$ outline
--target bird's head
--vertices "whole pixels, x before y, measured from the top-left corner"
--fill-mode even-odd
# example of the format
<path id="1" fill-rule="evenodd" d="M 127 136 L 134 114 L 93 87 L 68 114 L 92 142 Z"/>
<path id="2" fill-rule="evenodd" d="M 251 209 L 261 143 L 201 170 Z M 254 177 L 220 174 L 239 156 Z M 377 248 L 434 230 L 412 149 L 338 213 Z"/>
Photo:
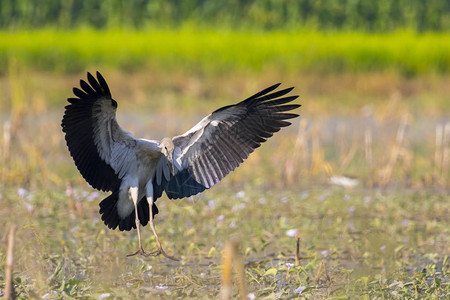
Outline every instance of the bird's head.
<path id="1" fill-rule="evenodd" d="M 162 139 L 158 147 L 161 149 L 161 153 L 165 156 L 171 164 L 172 166 L 172 171 L 173 175 L 175 172 L 174 168 L 173 157 L 174 145 L 171 139 L 167 137 L 166 137 Z"/>

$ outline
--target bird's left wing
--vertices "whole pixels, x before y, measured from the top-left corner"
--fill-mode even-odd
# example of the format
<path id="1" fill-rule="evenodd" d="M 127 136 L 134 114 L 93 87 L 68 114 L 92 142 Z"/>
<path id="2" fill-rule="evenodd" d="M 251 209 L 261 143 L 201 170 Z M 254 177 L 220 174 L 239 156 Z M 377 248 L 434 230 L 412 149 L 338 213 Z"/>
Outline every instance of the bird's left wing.
<path id="1" fill-rule="evenodd" d="M 157 171 L 154 181 L 155 190 L 158 197 L 164 189 L 169 198 L 181 198 L 191 196 L 211 187 L 217 183 L 237 167 L 258 147 L 282 127 L 292 124 L 286 120 L 299 116 L 288 112 L 299 107 L 299 104 L 287 104 L 299 96 L 286 96 L 293 88 L 284 89 L 279 91 L 273 92 L 280 84 L 276 84 L 260 92 L 237 104 L 223 107 L 215 111 L 203 119 L 191 129 L 182 135 L 173 137 L 174 148 L 173 157 L 175 173 L 167 176 L 165 171 L 163 176 Z M 164 162 L 164 158 L 160 163 Z"/>
<path id="2" fill-rule="evenodd" d="M 87 182 L 95 188 L 105 191 L 113 191 L 119 187 L 121 179 L 127 172 L 131 161 L 135 158 L 132 150 L 136 143 L 134 137 L 119 126 L 116 120 L 117 101 L 113 100 L 108 86 L 101 74 L 97 72 L 97 80 L 89 72 L 87 76 L 89 84 L 83 80 L 80 80 L 81 89 L 74 88 L 73 92 L 77 98 L 68 98 L 70 104 L 65 107 L 65 113 L 61 124 L 70 153 L 78 169 Z"/>

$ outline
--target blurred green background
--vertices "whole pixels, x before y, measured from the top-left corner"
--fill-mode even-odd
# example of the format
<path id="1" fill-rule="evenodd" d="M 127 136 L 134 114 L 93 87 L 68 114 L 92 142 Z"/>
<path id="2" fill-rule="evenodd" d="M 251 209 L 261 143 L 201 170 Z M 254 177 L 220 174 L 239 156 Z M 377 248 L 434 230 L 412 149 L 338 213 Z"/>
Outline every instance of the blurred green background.
<path id="1" fill-rule="evenodd" d="M 278 1 L 45 1 L 38 3 L 32 0 L 14 1 L 0 1 L 0 25 L 1 30 L 0 59 L 0 72 L 6 72 L 8 59 L 16 54 L 26 60 L 27 65 L 44 70 L 67 72 L 80 72 L 90 65 L 107 65 L 115 68 L 140 69 L 152 67 L 162 69 L 185 69 L 198 72 L 218 71 L 222 72 L 246 69 L 259 71 L 269 66 L 281 71 L 327 72 L 396 70 L 404 75 L 413 75 L 431 72 L 448 73 L 450 69 L 448 32 L 450 28 L 450 4 L 446 0 L 423 1 Z"/>
<path id="2" fill-rule="evenodd" d="M 56 27 L 68 29 L 83 26 L 99 29 L 120 28 L 136 29 L 165 27 L 174 28 L 189 24 L 205 28 L 222 28 L 236 30 L 297 30 L 301 29 L 320 30 L 351 30 L 371 32 L 382 32 L 407 29 L 419 32 L 448 30 L 450 25 L 450 4 L 444 0 L 401 0 L 397 1 L 341 0 L 322 1 L 302 0 L 265 0 L 261 1 L 247 0 L 236 1 L 174 0 L 165 1 L 161 0 L 152 1 L 148 0 L 130 1 L 109 0 L 105 1 L 97 0 L 63 1 L 49 0 L 38 3 L 32 0 L 2 0 L 0 8 L 0 27 L 5 28 L 29 28 Z"/>
<path id="3" fill-rule="evenodd" d="M 222 287 L 221 262 L 225 241 L 234 238 L 240 249 L 233 260 L 244 262 L 248 299 L 304 298 L 309 299 L 397 299 L 412 298 L 443 299 L 449 296 L 450 194 L 450 1 L 440 0 L 382 1 L 356 0 L 174 1 L 0 0 L 0 228 L 18 225 L 14 285 L 19 298 L 80 299 L 181 298 L 218 298 Z M 295 86 L 301 117 L 268 141 L 222 182 L 200 196 L 178 201 L 158 200 L 160 211 L 155 222 L 167 251 L 183 259 L 180 265 L 158 258 L 125 258 L 126 254 L 136 250 L 136 232 L 109 231 L 98 217 L 98 202 L 108 194 L 95 192 L 79 174 L 67 150 L 60 125 L 66 101 L 81 78 L 97 70 L 104 75 L 119 106 L 117 118 L 122 127 L 140 137 L 154 139 L 181 134 L 217 107 L 237 102 L 274 83 L 282 82 L 282 87 Z M 4 291 L 6 246 L 0 249 L 0 296 Z M 155 242 L 147 227 L 143 230 L 144 248 L 150 250 Z M 300 235 L 300 265 L 295 266 L 295 233 Z M 234 297 L 242 291 L 233 283 Z"/>

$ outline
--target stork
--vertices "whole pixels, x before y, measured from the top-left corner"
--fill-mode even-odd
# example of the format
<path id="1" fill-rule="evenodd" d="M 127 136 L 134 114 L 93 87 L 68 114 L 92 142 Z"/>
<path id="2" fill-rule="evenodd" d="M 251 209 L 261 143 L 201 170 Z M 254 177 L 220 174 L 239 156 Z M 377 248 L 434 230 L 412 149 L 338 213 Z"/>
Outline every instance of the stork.
<path id="1" fill-rule="evenodd" d="M 112 98 L 110 90 L 103 76 L 97 71 L 96 78 L 88 72 L 87 76 L 88 82 L 80 80 L 80 88 L 73 88 L 74 98 L 69 98 L 61 124 L 68 149 L 81 175 L 93 188 L 103 191 L 112 191 L 110 195 L 100 202 L 99 212 L 105 225 L 114 230 L 118 227 L 120 231 L 130 231 L 133 227 L 137 230 L 139 249 L 132 255 L 156 256 L 161 254 L 169 259 L 175 259 L 164 251 L 159 240 L 154 223 L 154 216 L 159 212 L 155 202 L 165 192 L 169 199 L 180 199 L 200 193 L 216 184 L 237 167 L 258 147 L 281 128 L 291 124 L 288 120 L 299 116 L 289 112 L 301 106 L 297 104 L 288 104 L 299 96 L 286 96 L 293 88 L 276 91 L 280 84 L 275 84 L 236 104 L 223 107 L 212 112 L 184 134 L 171 138 L 165 137 L 160 141 L 135 138 L 131 133 L 122 129 L 116 119 L 117 102 Z M 144 251 L 141 240 L 140 225 L 145 226 L 149 223 L 153 232 L 158 249 L 149 253 Z"/>

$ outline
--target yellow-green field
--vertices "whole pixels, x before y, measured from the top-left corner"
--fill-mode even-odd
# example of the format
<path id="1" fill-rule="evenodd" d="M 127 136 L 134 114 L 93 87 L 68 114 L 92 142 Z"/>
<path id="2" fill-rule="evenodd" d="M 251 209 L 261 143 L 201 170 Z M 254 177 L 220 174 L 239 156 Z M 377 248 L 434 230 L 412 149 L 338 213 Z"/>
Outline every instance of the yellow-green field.
<path id="1" fill-rule="evenodd" d="M 63 31 L 42 30 L 33 32 L 0 32 L 0 225 L 3 235 L 12 224 L 17 226 L 14 269 L 14 286 L 19 299 L 88 299 L 181 298 L 203 299 L 218 298 L 223 285 L 222 262 L 226 241 L 236 240 L 239 250 L 233 261 L 243 262 L 245 270 L 244 283 L 251 298 L 262 299 L 295 298 L 318 299 L 443 299 L 450 296 L 450 218 L 450 75 L 450 44 L 446 34 L 417 35 L 409 33 L 371 35 L 356 33 L 266 33 L 170 31 L 142 32 L 73 30 Z M 205 115 L 218 107 L 238 101 L 275 82 L 296 87 L 301 117 L 268 141 L 221 183 L 197 197 L 173 201 L 164 196 L 157 202 L 160 212 L 156 217 L 158 232 L 167 251 L 180 258 L 180 263 L 161 258 L 125 257 L 137 248 L 137 233 L 113 231 L 104 226 L 98 213 L 98 203 L 108 194 L 96 192 L 84 182 L 69 156 L 60 127 L 61 118 L 71 90 L 88 71 L 100 70 L 109 83 L 113 97 L 118 101 L 118 122 L 137 137 L 158 138 L 179 134 L 187 130 Z M 6 248 L 4 243 L 0 249 L 0 295 L 4 293 Z M 155 241 L 149 227 L 143 229 L 144 249 L 154 249 Z M 295 267 L 296 233 L 300 238 L 300 265 Z M 239 296 L 238 276 L 233 272 L 233 296 Z"/>
<path id="2" fill-rule="evenodd" d="M 32 31 L 0 31 L 0 72 L 5 72 L 9 58 L 18 56 L 28 65 L 39 69 L 60 72 L 73 72 L 84 71 L 87 66 L 104 65 L 128 70 L 143 69 L 171 71 L 185 69 L 195 73 L 229 73 L 235 71 L 251 71 L 259 73 L 269 68 L 285 72 L 310 72 L 333 73 L 345 71 L 358 72 L 394 70 L 408 76 L 427 73 L 450 73 L 450 35 L 446 33 L 423 33 L 401 32 L 385 34 L 344 33 L 297 32 L 246 32 L 207 30 L 202 31 L 185 29 L 177 30 L 135 31 L 114 30 L 96 31 L 85 29 L 62 31 L 47 29 Z"/>

